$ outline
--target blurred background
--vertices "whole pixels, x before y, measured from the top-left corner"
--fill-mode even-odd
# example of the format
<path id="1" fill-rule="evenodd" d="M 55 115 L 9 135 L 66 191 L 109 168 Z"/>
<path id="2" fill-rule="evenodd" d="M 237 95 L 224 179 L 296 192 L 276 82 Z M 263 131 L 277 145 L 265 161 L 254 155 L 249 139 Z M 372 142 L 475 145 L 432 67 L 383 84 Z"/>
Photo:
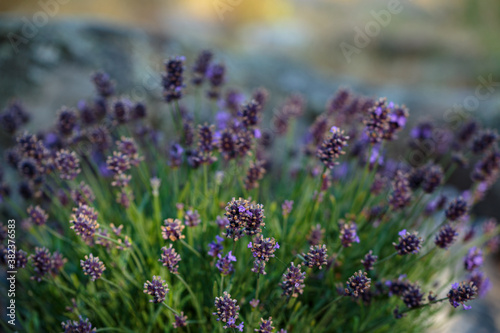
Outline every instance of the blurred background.
<path id="1" fill-rule="evenodd" d="M 173 55 L 186 55 L 189 65 L 200 50 L 208 48 L 215 52 L 217 60 L 226 63 L 229 81 L 246 92 L 263 85 L 272 92 L 272 101 L 277 103 L 290 92 L 299 92 L 307 97 L 308 117 L 310 121 L 322 111 L 328 98 L 341 86 L 351 87 L 353 91 L 372 96 L 386 96 L 397 103 L 405 103 L 410 109 L 412 122 L 423 117 L 432 117 L 438 123 L 451 122 L 457 114 L 461 117 L 475 116 L 490 127 L 500 129 L 500 0 L 443 0 L 438 2 L 427 0 L 375 0 L 367 1 L 345 0 L 275 0 L 271 1 L 225 0 L 140 1 L 126 0 L 37 0 L 0 1 L 0 108 L 4 108 L 13 97 L 20 99 L 32 115 L 31 130 L 51 127 L 54 115 L 61 105 L 74 106 L 82 99 L 90 98 L 93 93 L 89 77 L 92 71 L 103 69 L 116 79 L 118 91 L 130 96 L 132 100 L 146 100 L 152 113 L 162 110 L 160 78 L 164 59 Z M 500 326 L 500 268 L 497 260 L 491 263 L 488 273 L 494 284 L 489 296 L 465 315 L 458 318 L 437 331 L 458 332 L 495 332 Z M 477 207 L 477 215 L 500 217 L 500 189 L 498 183 L 486 201 Z M 468 174 L 456 174 L 453 181 L 460 188 L 469 182 Z"/>

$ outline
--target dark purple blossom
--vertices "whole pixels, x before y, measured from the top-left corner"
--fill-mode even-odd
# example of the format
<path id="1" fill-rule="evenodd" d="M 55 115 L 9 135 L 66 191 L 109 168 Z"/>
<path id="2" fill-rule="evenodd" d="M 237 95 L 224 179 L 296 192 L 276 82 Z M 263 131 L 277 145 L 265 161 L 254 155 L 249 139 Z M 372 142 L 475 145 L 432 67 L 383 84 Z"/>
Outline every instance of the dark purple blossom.
<path id="1" fill-rule="evenodd" d="M 43 225 L 47 222 L 48 216 L 48 214 L 39 206 L 30 206 L 27 210 L 31 222 L 39 226 Z"/>
<path id="2" fill-rule="evenodd" d="M 213 53 L 211 51 L 207 50 L 203 50 L 198 56 L 193 66 L 193 76 L 192 83 L 195 85 L 201 85 L 205 79 L 210 63 L 213 57 Z"/>
<path id="3" fill-rule="evenodd" d="M 423 301 L 424 301 L 424 295 L 421 291 L 420 287 L 418 285 L 414 284 L 410 284 L 404 291 L 401 296 L 403 301 L 408 308 L 413 308 L 421 306 Z"/>
<path id="4" fill-rule="evenodd" d="M 477 288 L 473 282 L 466 283 L 461 281 L 460 285 L 457 283 L 452 284 L 452 287 L 448 293 L 447 296 L 451 305 L 455 308 L 459 306 L 460 304 L 463 305 L 464 310 L 468 310 L 472 307 L 465 305 L 465 303 L 475 298 L 477 292 Z"/>
<path id="5" fill-rule="evenodd" d="M 175 314 L 174 317 L 175 320 L 174 321 L 172 324 L 174 329 L 187 326 L 187 319 L 188 317 L 184 315 L 184 312 L 180 312 L 180 314 L 179 315 Z"/>
<path id="6" fill-rule="evenodd" d="M 318 149 L 316 153 L 317 156 L 326 167 L 331 169 L 338 163 L 336 160 L 345 153 L 342 148 L 347 145 L 347 140 L 349 140 L 349 137 L 344 135 L 344 132 L 335 126 L 330 129 L 332 136 L 324 140 L 322 144 Z"/>
<path id="7" fill-rule="evenodd" d="M 373 250 L 371 250 L 363 257 L 365 258 L 361 260 L 361 262 L 365 268 L 366 272 L 367 271 L 373 270 L 373 266 L 376 261 L 377 261 L 378 257 L 379 256 L 373 255 Z"/>
<path id="8" fill-rule="evenodd" d="M 298 297 L 299 294 L 302 294 L 305 286 L 304 282 L 306 273 L 301 271 L 301 264 L 295 266 L 293 261 L 290 266 L 283 275 L 280 285 L 283 290 L 282 295 L 288 297 Z"/>
<path id="9" fill-rule="evenodd" d="M 414 254 L 419 253 L 422 245 L 422 238 L 418 237 L 417 232 L 409 233 L 404 229 L 398 233 L 400 237 L 398 243 L 393 243 L 393 244 L 399 255 L 404 255 L 413 253 Z"/>
<path id="10" fill-rule="evenodd" d="M 469 274 L 468 281 L 471 282 L 477 287 L 478 293 L 480 297 L 484 297 L 491 287 L 491 285 L 490 280 L 486 277 L 485 276 L 483 272 L 478 270 L 476 270 Z"/>
<path id="11" fill-rule="evenodd" d="M 310 246 L 309 252 L 307 254 L 303 252 L 302 256 L 304 260 L 303 264 L 311 268 L 316 267 L 320 269 L 327 264 L 327 250 L 326 245 L 322 245 Z"/>
<path id="12" fill-rule="evenodd" d="M 408 179 L 408 175 L 399 170 L 398 170 L 392 183 L 392 192 L 389 198 L 389 203 L 394 210 L 398 210 L 404 208 L 411 202 L 412 192 L 410 188 Z"/>
<path id="13" fill-rule="evenodd" d="M 447 224 L 440 229 L 438 234 L 435 239 L 435 242 L 436 246 L 441 247 L 439 248 L 447 249 L 454 243 L 458 236 L 458 232 L 449 224 Z"/>
<path id="14" fill-rule="evenodd" d="M 218 254 L 222 252 L 223 251 L 223 247 L 222 243 L 224 239 L 218 235 L 216 235 L 216 241 L 210 242 L 209 245 L 209 250 L 207 254 L 212 257 L 218 257 Z"/>
<path id="15" fill-rule="evenodd" d="M 65 149 L 62 149 L 56 153 L 55 161 L 55 165 L 59 172 L 60 179 L 69 180 L 74 180 L 81 171 L 80 166 L 79 159 L 76 155 L 75 152 L 71 152 Z"/>
<path id="16" fill-rule="evenodd" d="M 179 100 L 182 96 L 183 88 L 184 90 L 183 77 L 184 65 L 185 57 L 173 57 L 166 62 L 165 65 L 166 74 L 162 78 L 163 91 L 163 95 L 166 102 L 169 103 L 175 100 Z"/>
<path id="17" fill-rule="evenodd" d="M 360 271 L 354 273 L 354 275 L 350 277 L 346 283 L 347 287 L 345 289 L 345 295 L 348 296 L 358 297 L 360 293 L 363 293 L 369 289 L 371 285 L 371 279 L 367 277 L 367 273 Z"/>
<path id="18" fill-rule="evenodd" d="M 84 205 L 80 205 L 79 207 L 74 209 L 74 212 L 71 216 L 70 224 L 71 224 L 70 228 L 74 230 L 87 244 L 92 245 L 94 241 L 94 237 L 96 232 L 99 228 L 99 224 L 97 222 L 97 212 L 91 207 Z"/>
<path id="19" fill-rule="evenodd" d="M 57 128 L 59 132 L 60 133 L 65 136 L 72 134 L 73 130 L 76 126 L 78 118 L 76 112 L 73 110 L 67 108 L 63 108 L 59 111 L 57 123 Z"/>
<path id="20" fill-rule="evenodd" d="M 272 317 L 270 317 L 266 320 L 262 318 L 261 317 L 261 322 L 259 328 L 254 330 L 255 332 L 262 333 L 273 333 L 274 329 L 274 328 L 272 325 Z"/>
<path id="21" fill-rule="evenodd" d="M 220 88 L 224 82 L 225 78 L 225 66 L 221 64 L 214 64 L 210 66 L 207 72 L 207 77 L 210 83 L 211 87 L 208 93 L 208 97 L 212 99 L 218 99 L 220 95 Z"/>
<path id="22" fill-rule="evenodd" d="M 237 326 L 236 321 L 239 316 L 239 312 L 240 308 L 235 299 L 231 299 L 231 295 L 225 291 L 222 296 L 216 297 L 215 302 L 216 311 L 212 314 L 217 317 L 217 321 L 221 321 L 225 330 L 229 327 L 234 328 L 238 328 L 243 332 L 243 322 Z"/>
<path id="23" fill-rule="evenodd" d="M 99 96 L 106 98 L 114 94 L 115 90 L 115 86 L 109 75 L 107 73 L 98 71 L 92 75 L 92 80 Z"/>
<path id="24" fill-rule="evenodd" d="M 493 146 L 494 146 L 498 139 L 498 134 L 496 131 L 486 130 L 477 135 L 475 139 L 473 140 L 472 145 L 472 152 L 475 154 L 480 154 L 486 151 Z"/>
<path id="25" fill-rule="evenodd" d="M 144 293 L 146 293 L 153 297 L 153 299 L 149 301 L 151 302 L 156 303 L 162 303 L 165 299 L 165 297 L 169 290 L 167 283 L 159 276 L 153 276 L 152 283 L 148 280 L 144 285 Z"/>
<path id="26" fill-rule="evenodd" d="M 274 252 L 279 249 L 279 245 L 274 238 L 266 238 L 261 235 L 257 235 L 253 240 L 253 242 L 248 243 L 248 248 L 250 248 L 254 259 L 254 268 L 252 268 L 253 273 L 261 274 L 265 275 L 267 273 L 264 270 L 265 266 L 269 259 L 275 257 Z"/>
<path id="27" fill-rule="evenodd" d="M 450 202 L 445 212 L 446 218 L 450 220 L 451 221 L 455 221 L 459 219 L 467 214 L 468 210 L 467 202 L 461 197 L 459 197 Z"/>

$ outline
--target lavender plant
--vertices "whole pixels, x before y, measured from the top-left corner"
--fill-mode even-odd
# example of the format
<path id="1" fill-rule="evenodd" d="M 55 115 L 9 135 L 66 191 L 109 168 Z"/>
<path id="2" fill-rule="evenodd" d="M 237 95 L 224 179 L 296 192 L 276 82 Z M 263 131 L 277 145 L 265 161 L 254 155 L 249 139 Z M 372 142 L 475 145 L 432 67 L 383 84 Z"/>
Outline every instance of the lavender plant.
<path id="1" fill-rule="evenodd" d="M 305 133 L 292 133 L 293 123 L 305 113 L 307 99 L 294 93 L 275 109 L 262 87 L 247 95 L 227 86 L 225 65 L 213 62 L 214 53 L 204 50 L 191 66 L 182 55 L 168 59 L 162 78 L 164 107 L 150 111 L 144 103 L 119 96 L 115 81 L 102 70 L 92 75 L 96 97 L 60 110 L 52 128 L 34 135 L 22 129 L 30 117 L 17 100 L 6 106 L 0 118 L 8 136 L 0 188 L 2 224 L 0 230 L 2 266 L 18 270 L 17 324 L 27 331 L 100 332 L 163 332 L 167 331 L 220 332 L 225 330 L 247 332 L 371 332 L 394 331 L 419 332 L 432 325 L 436 312 L 458 313 L 473 306 L 473 298 L 484 296 L 490 285 L 482 270 L 485 255 L 498 249 L 499 229 L 492 219 L 484 223 L 483 232 L 470 232 L 481 222 L 472 209 L 499 177 L 500 163 L 497 134 L 469 121 L 449 138 L 435 137 L 430 123 L 421 123 L 410 131 L 407 155 L 394 155 L 393 148 L 407 123 L 408 109 L 387 100 L 361 96 L 342 87 Z M 445 185 L 457 168 L 467 168 L 470 160 L 470 189 L 456 194 Z M 7 244 L 6 219 L 17 220 L 17 249 L 13 251 Z M 405 162 L 415 150 L 425 154 L 421 166 Z M 426 140 L 436 143 L 436 149 L 422 151 Z M 295 152 L 282 160 L 280 150 Z M 2 328 L 13 328 L 2 318 Z M 147 113 L 154 113 L 154 123 Z"/>

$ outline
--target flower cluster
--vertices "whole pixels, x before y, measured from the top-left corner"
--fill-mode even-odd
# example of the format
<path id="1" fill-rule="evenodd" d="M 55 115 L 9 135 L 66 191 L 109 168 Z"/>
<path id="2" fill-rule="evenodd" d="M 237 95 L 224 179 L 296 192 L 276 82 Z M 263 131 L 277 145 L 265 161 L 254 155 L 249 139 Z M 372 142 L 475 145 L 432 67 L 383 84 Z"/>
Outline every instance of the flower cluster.
<path id="1" fill-rule="evenodd" d="M 162 247 L 162 252 L 161 257 L 159 260 L 163 265 L 167 267 L 169 271 L 173 274 L 178 274 L 178 263 L 181 259 L 181 257 L 175 250 L 172 246 L 172 244 L 171 243 L 169 247 Z"/>
<path id="2" fill-rule="evenodd" d="M 169 218 L 165 220 L 164 221 L 164 226 L 161 227 L 162 233 L 162 237 L 166 240 L 176 241 L 177 240 L 181 240 L 186 237 L 185 236 L 181 234 L 185 227 L 180 220 L 176 219 Z"/>
<path id="3" fill-rule="evenodd" d="M 240 308 L 235 299 L 231 299 L 231 295 L 225 291 L 222 296 L 216 297 L 215 302 L 216 311 L 212 314 L 217 317 L 217 321 L 221 321 L 225 325 L 223 326 L 226 330 L 229 327 L 234 328 L 238 328 L 242 333 L 243 329 L 243 322 L 236 326 L 236 321 L 239 316 L 239 312 Z"/>
<path id="4" fill-rule="evenodd" d="M 417 236 L 417 232 L 409 233 L 405 229 L 399 232 L 399 242 L 393 244 L 399 255 L 404 255 L 412 253 L 414 254 L 419 253 L 422 245 L 422 238 Z"/>
<path id="5" fill-rule="evenodd" d="M 265 275 L 265 266 L 269 259 L 275 256 L 274 252 L 279 249 L 279 245 L 274 238 L 266 238 L 261 235 L 257 235 L 253 240 L 253 242 L 248 243 L 248 248 L 250 248 L 254 259 L 254 267 L 252 268 L 252 272 Z"/>
<path id="6" fill-rule="evenodd" d="M 292 262 L 290 267 L 288 267 L 286 271 L 283 275 L 280 285 L 283 290 L 282 295 L 288 297 L 298 297 L 298 295 L 303 293 L 305 285 L 304 282 L 306 273 L 301 271 L 301 265 L 296 265 Z"/>
<path id="7" fill-rule="evenodd" d="M 169 290 L 166 282 L 158 276 L 153 276 L 152 282 L 148 280 L 144 285 L 144 293 L 146 293 L 151 296 L 153 296 L 153 299 L 149 301 L 151 302 L 156 303 L 162 303 L 165 299 L 165 297 Z"/>
<path id="8" fill-rule="evenodd" d="M 348 296 L 358 297 L 360 293 L 363 293 L 369 289 L 371 285 L 371 279 L 367 277 L 367 273 L 365 272 L 359 271 L 354 273 L 346 282 L 347 286 L 345 289 L 345 295 Z"/>
<path id="9" fill-rule="evenodd" d="M 258 204 L 252 204 L 247 200 L 241 198 L 237 199 L 233 198 L 231 202 L 228 203 L 225 209 L 226 211 L 225 215 L 230 223 L 226 227 L 226 237 L 234 239 L 235 241 L 242 237 L 245 232 L 248 235 L 253 235 L 261 232 L 262 228 L 265 224 L 263 220 L 265 219 L 263 206 Z"/>
<path id="10" fill-rule="evenodd" d="M 99 257 L 94 257 L 92 253 L 90 254 L 85 256 L 85 260 L 81 260 L 81 266 L 83 270 L 85 275 L 87 275 L 91 276 L 91 280 L 94 281 L 99 278 L 100 278 L 102 274 L 106 268 L 103 263 L 104 262 L 100 261 Z"/>
<path id="11" fill-rule="evenodd" d="M 471 282 L 467 283 L 463 282 L 459 284 L 458 283 L 454 283 L 451 288 L 447 295 L 449 301 L 451 305 L 455 308 L 461 304 L 465 310 L 470 309 L 470 306 L 465 305 L 465 303 L 475 298 L 477 291 L 477 287 Z"/>
<path id="12" fill-rule="evenodd" d="M 70 222 L 71 226 L 70 228 L 74 230 L 87 244 L 93 244 L 94 240 L 94 236 L 99 228 L 99 224 L 97 222 L 97 213 L 93 208 L 88 206 L 84 204 L 80 204 L 78 208 L 73 209 L 74 213 L 72 214 Z"/>
<path id="13" fill-rule="evenodd" d="M 63 329 L 65 333 L 92 333 L 96 332 L 96 328 L 95 327 L 93 328 L 91 323 L 88 318 L 83 319 L 80 315 L 78 321 L 73 321 L 69 320 L 61 323 L 62 329 Z"/>
<path id="14" fill-rule="evenodd" d="M 302 255 L 304 259 L 304 260 L 303 264 L 311 268 L 316 267 L 320 268 L 321 270 L 323 266 L 327 264 L 327 250 L 326 245 L 322 245 L 310 246 L 309 252 L 307 254 L 303 253 Z"/>

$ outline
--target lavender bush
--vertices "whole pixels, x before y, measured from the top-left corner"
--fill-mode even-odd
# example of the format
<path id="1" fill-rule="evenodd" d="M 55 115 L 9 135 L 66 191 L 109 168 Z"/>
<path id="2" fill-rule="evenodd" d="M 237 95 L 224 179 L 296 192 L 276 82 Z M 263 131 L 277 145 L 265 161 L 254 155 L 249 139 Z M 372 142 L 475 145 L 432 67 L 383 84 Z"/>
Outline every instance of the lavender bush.
<path id="1" fill-rule="evenodd" d="M 17 326 L 29 332 L 102 332 L 228 331 L 254 332 L 375 332 L 390 331 L 420 332 L 431 325 L 436 312 L 458 313 L 473 306 L 473 299 L 485 295 L 489 282 L 481 270 L 487 253 L 497 250 L 499 238 L 495 221 L 475 219 L 471 210 L 498 178 L 500 167 L 498 135 L 468 120 L 460 131 L 443 130 L 447 135 L 436 136 L 431 123 L 423 122 L 411 130 L 405 154 L 395 155 L 392 147 L 406 126 L 409 110 L 384 98 L 373 99 L 340 88 L 303 136 L 291 131 L 307 107 L 305 96 L 292 95 L 277 106 L 269 104 L 267 90 L 260 88 L 248 95 L 226 86 L 226 67 L 215 62 L 212 52 L 205 50 L 188 70 L 184 56 L 168 59 L 162 79 L 165 107 L 152 113 L 144 104 L 118 95 L 114 80 L 103 71 L 91 75 L 96 89 L 96 98 L 79 102 L 77 108 L 62 107 L 51 130 L 34 134 L 22 130 L 29 116 L 17 100 L 6 106 L 0 118 L 3 129 L 13 144 L 6 152 L 0 187 L 2 223 L 0 236 L 2 266 L 18 270 Z M 443 187 L 457 168 L 469 168 L 471 188 L 458 194 Z M 17 219 L 17 249 L 8 248 L 6 219 Z M 416 151 L 425 157 L 418 166 L 407 162 Z M 12 328 L 2 317 L 2 328 Z"/>

